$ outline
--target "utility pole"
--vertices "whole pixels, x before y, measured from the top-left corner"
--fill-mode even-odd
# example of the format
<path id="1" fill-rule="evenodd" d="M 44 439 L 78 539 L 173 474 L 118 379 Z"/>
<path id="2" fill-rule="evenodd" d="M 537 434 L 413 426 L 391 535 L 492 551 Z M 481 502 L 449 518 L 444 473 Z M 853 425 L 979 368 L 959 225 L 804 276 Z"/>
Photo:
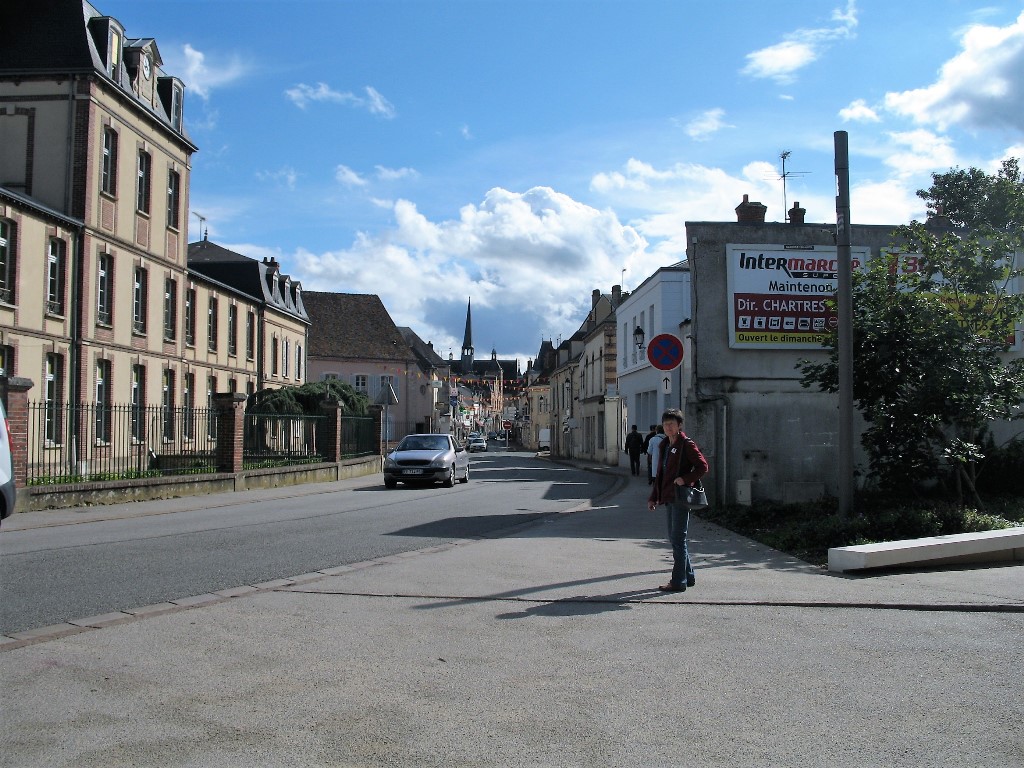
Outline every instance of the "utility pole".
<path id="1" fill-rule="evenodd" d="M 839 417 L 839 464 L 838 469 L 839 513 L 841 517 L 852 517 L 854 492 L 853 473 L 853 327 L 851 242 L 850 219 L 848 135 L 846 131 L 836 131 L 834 135 L 835 167 L 838 194 L 836 200 L 837 231 L 838 313 Z"/>

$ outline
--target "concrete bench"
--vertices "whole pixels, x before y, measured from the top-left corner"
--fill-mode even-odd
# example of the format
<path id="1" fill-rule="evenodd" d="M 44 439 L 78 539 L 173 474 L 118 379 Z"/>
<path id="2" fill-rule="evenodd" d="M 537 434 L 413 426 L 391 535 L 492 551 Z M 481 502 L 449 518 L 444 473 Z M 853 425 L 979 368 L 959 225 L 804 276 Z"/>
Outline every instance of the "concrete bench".
<path id="1" fill-rule="evenodd" d="M 970 562 L 987 562 L 1024 560 L 1024 526 L 1006 529 L 957 534 L 925 538 L 832 548 L 828 552 L 828 570 L 836 572 L 923 564 L 936 565 Z"/>

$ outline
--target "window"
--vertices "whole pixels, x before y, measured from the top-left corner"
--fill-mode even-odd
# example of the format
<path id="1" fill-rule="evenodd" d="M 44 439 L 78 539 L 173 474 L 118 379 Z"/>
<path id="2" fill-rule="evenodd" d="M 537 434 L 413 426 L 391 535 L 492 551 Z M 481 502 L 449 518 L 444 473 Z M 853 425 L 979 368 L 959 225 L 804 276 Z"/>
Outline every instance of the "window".
<path id="1" fill-rule="evenodd" d="M 302 345 L 296 345 L 295 372 L 295 380 L 302 380 L 303 370 L 303 362 Z"/>
<path id="2" fill-rule="evenodd" d="M 165 282 L 163 319 L 163 332 L 164 340 L 173 342 L 176 338 L 176 315 L 177 285 L 176 280 L 166 277 Z"/>
<path id="3" fill-rule="evenodd" d="M 282 365 L 282 373 L 283 377 L 287 378 L 289 374 L 290 354 L 290 341 L 286 338 L 283 342 Z"/>
<path id="4" fill-rule="evenodd" d="M 182 84 L 175 82 L 172 87 L 171 121 L 171 125 L 173 129 L 180 132 L 182 128 L 183 110 L 183 100 L 184 96 Z"/>
<path id="5" fill-rule="evenodd" d="M 275 334 L 272 340 L 272 366 L 271 375 L 276 376 L 278 375 L 279 367 L 279 341 Z"/>
<path id="6" fill-rule="evenodd" d="M 14 355 L 14 351 L 13 347 L 0 344 L 0 377 L 5 376 L 11 376 L 15 375 Z"/>
<path id="7" fill-rule="evenodd" d="M 179 229 L 180 217 L 180 175 L 171 169 L 168 173 L 167 202 L 167 227 L 175 229 Z"/>
<path id="8" fill-rule="evenodd" d="M 14 226 L 12 222 L 0 218 L 0 302 L 14 305 L 15 297 L 15 261 L 14 238 Z"/>
<path id="9" fill-rule="evenodd" d="M 183 395 L 182 434 L 185 440 L 191 440 L 194 438 L 195 378 L 193 373 L 185 373 L 183 380 Z"/>
<path id="10" fill-rule="evenodd" d="M 118 133 L 111 128 L 106 127 L 103 134 L 103 151 L 101 167 L 101 191 L 112 196 L 116 195 L 116 184 L 118 141 Z"/>
<path id="11" fill-rule="evenodd" d="M 228 338 L 227 342 L 229 355 L 233 356 L 237 355 L 237 328 L 238 308 L 236 304 L 229 305 L 228 322 Z"/>
<path id="12" fill-rule="evenodd" d="M 138 157 L 138 163 L 137 196 L 136 207 L 139 212 L 147 214 L 150 212 L 151 178 L 152 159 L 150 154 L 140 149 Z"/>
<path id="13" fill-rule="evenodd" d="M 63 240 L 56 238 L 50 238 L 47 265 L 47 301 L 46 310 L 49 314 L 58 315 L 64 315 L 64 297 L 66 250 L 66 244 Z"/>
<path id="14" fill-rule="evenodd" d="M 131 436 L 135 442 L 143 442 L 145 438 L 145 420 L 144 416 L 145 402 L 145 367 L 141 365 L 132 365 L 130 422 Z"/>
<path id="15" fill-rule="evenodd" d="M 108 67 L 108 75 L 116 80 L 122 50 L 122 38 L 118 31 L 111 28 L 109 38 Z"/>
<path id="16" fill-rule="evenodd" d="M 255 313 L 248 310 L 246 318 L 246 359 L 253 360 L 255 356 Z"/>
<path id="17" fill-rule="evenodd" d="M 112 413 L 111 396 L 111 361 L 101 359 L 96 361 L 96 372 L 94 412 L 94 440 L 98 443 L 105 444 L 110 442 L 111 436 L 111 417 Z"/>
<path id="18" fill-rule="evenodd" d="M 108 253 L 99 253 L 97 262 L 98 266 L 97 273 L 97 322 L 106 325 L 112 325 L 112 281 L 113 277 L 112 256 Z"/>
<path id="19" fill-rule="evenodd" d="M 217 349 L 218 333 L 218 299 L 210 296 L 208 308 L 208 350 L 215 352 Z"/>
<path id="20" fill-rule="evenodd" d="M 353 386 L 355 390 L 364 394 L 368 394 L 368 379 L 367 375 L 361 374 L 356 374 L 353 378 Z"/>
<path id="21" fill-rule="evenodd" d="M 196 293 L 195 289 L 190 287 L 186 290 L 185 299 L 185 341 L 186 345 L 195 346 L 196 314 Z"/>
<path id="22" fill-rule="evenodd" d="M 44 437 L 47 444 L 60 444 L 62 435 L 62 413 L 61 402 L 63 394 L 63 358 L 60 354 L 48 353 L 45 358 L 44 407 Z"/>
<path id="23" fill-rule="evenodd" d="M 164 441 L 170 441 L 174 439 L 175 433 L 174 391 L 175 381 L 175 375 L 173 370 L 169 369 L 165 369 L 163 373 L 162 382 L 162 399 L 161 403 L 162 419 L 162 432 Z"/>
<path id="24" fill-rule="evenodd" d="M 147 327 L 148 293 L 148 272 L 145 268 L 137 267 L 134 272 L 133 297 L 133 332 L 145 335 Z"/>

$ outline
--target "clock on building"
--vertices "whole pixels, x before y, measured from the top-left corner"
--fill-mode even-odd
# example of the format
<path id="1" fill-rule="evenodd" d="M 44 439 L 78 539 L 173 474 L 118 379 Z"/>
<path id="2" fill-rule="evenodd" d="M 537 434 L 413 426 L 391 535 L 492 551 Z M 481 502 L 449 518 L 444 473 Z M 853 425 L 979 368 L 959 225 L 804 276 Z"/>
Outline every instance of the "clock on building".
<path id="1" fill-rule="evenodd" d="M 151 73 L 151 66 L 149 56 L 146 54 L 142 54 L 142 71 L 144 76 L 147 80 L 150 79 Z"/>

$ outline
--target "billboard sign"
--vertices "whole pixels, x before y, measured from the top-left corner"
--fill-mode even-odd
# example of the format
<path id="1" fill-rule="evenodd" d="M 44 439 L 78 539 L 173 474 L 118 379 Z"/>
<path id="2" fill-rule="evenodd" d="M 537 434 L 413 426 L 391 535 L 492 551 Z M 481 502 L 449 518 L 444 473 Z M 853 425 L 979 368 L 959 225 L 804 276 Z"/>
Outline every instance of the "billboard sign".
<path id="1" fill-rule="evenodd" d="M 729 347 L 740 349 L 819 349 L 827 334 L 836 327 L 837 318 L 826 302 L 835 297 L 838 286 L 837 248 L 833 246 L 812 246 L 727 244 L 726 250 L 729 308 Z M 854 246 L 850 249 L 853 270 L 861 269 L 870 256 L 870 247 Z"/>

